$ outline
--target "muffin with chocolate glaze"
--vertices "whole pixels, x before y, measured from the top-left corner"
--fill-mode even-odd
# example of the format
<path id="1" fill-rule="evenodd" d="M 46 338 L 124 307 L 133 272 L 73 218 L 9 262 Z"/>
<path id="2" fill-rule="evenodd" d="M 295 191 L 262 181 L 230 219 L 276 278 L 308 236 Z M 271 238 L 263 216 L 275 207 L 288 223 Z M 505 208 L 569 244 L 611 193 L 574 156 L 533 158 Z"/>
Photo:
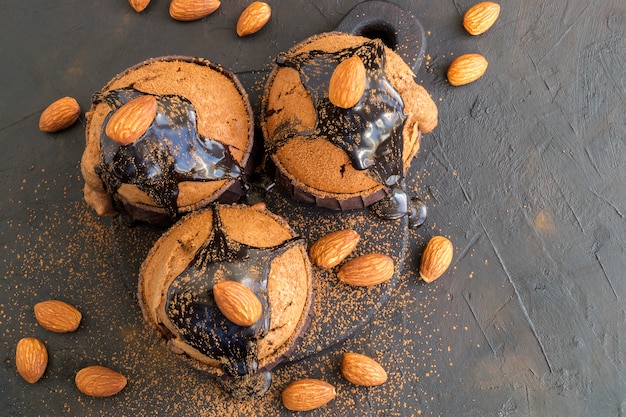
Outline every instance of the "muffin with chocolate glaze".
<path id="1" fill-rule="evenodd" d="M 87 114 L 86 147 L 80 165 L 85 182 L 84 195 L 86 201 L 99 215 L 112 216 L 121 212 L 131 220 L 139 220 L 154 223 L 167 223 L 184 214 L 205 206 L 214 201 L 235 202 L 243 193 L 242 186 L 253 143 L 253 115 L 246 93 L 233 73 L 202 58 L 178 57 L 163 57 L 149 60 L 132 67 L 115 77 L 100 91 L 93 95 L 91 109 Z"/>
<path id="2" fill-rule="evenodd" d="M 141 268 L 138 291 L 140 304 L 145 318 L 167 342 L 168 347 L 197 368 L 216 376 L 228 392 L 237 397 L 263 393 L 269 385 L 270 378 L 269 371 L 293 351 L 309 324 L 312 312 L 313 275 L 304 240 L 295 234 L 283 219 L 271 213 L 261 203 L 251 207 L 240 205 L 216 205 L 185 216 L 162 236 L 151 249 Z M 232 311 L 244 313 L 254 310 L 253 305 L 259 305 L 261 315 L 246 323 L 232 317 Z M 224 307 L 224 299 L 248 300 L 237 307 Z M 231 297 L 223 295 L 226 290 L 221 289 L 218 297 L 218 287 L 227 288 L 227 284 L 236 287 Z"/>
<path id="3" fill-rule="evenodd" d="M 391 194 L 394 189 L 401 188 L 402 179 L 412 159 L 418 152 L 422 133 L 430 132 L 437 124 L 438 111 L 436 106 L 424 88 L 415 83 L 413 73 L 401 57 L 378 40 L 337 32 L 315 35 L 277 57 L 275 67 L 268 78 L 261 115 L 266 151 L 276 168 L 278 183 L 296 199 L 334 209 L 349 209 L 366 207 Z M 357 103 L 347 108 L 334 105 L 329 98 L 329 84 L 334 71 L 340 63 L 352 57 L 358 57 L 365 69 L 366 79 L 365 89 Z"/>

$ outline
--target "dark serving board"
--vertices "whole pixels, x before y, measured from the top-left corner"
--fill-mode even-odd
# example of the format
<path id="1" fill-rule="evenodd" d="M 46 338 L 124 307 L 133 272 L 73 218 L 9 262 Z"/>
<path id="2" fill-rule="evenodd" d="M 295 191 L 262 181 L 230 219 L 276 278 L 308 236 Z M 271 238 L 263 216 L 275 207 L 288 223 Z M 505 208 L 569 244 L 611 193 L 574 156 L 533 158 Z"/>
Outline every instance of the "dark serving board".
<path id="1" fill-rule="evenodd" d="M 44 134 L 36 127 L 41 110 L 61 96 L 73 96 L 88 110 L 91 95 L 121 70 L 151 57 L 176 54 L 203 57 L 232 69 L 241 79 L 257 112 L 264 83 L 275 55 L 311 35 L 335 29 L 358 1 L 270 1 L 274 13 L 267 27 L 249 38 L 239 39 L 233 28 L 247 1 L 224 2 L 216 13 L 195 23 L 174 22 L 167 13 L 168 2 L 155 0 L 139 15 L 124 0 L 23 2 L 10 0 L 0 5 L 1 94 L 0 107 L 1 182 L 0 213 L 0 357 L 0 416 L 68 415 L 291 416 L 280 402 L 280 389 L 298 377 L 324 378 L 337 387 L 338 397 L 325 407 L 305 414 L 313 416 L 626 416 L 626 273 L 626 125 L 623 119 L 626 88 L 626 9 L 623 0 L 501 1 L 502 13 L 493 28 L 476 38 L 462 29 L 461 16 L 475 1 L 393 1 L 421 21 L 426 45 L 415 79 L 425 86 L 439 106 L 439 127 L 427 135 L 407 177 L 408 192 L 429 204 L 429 218 L 419 229 L 408 229 L 403 222 L 380 223 L 366 212 L 324 213 L 323 220 L 297 226 L 310 239 L 343 224 L 356 224 L 362 233 L 361 252 L 379 249 L 380 241 L 396 259 L 400 271 L 391 283 L 369 292 L 359 289 L 340 299 L 332 276 L 319 276 L 316 323 L 290 363 L 273 370 L 274 383 L 265 397 L 243 402 L 229 400 L 210 378 L 174 358 L 142 320 L 134 289 L 137 266 L 161 230 L 144 225 L 128 229 L 111 219 L 99 219 L 83 202 L 79 164 L 84 142 L 84 113 L 76 126 L 56 134 Z M 77 370 L 92 363 L 111 367 L 128 376 L 128 386 L 115 397 L 96 399 L 79 394 L 73 382 Z M 83 323 L 75 333 L 55 334 L 42 329 L 33 318 L 33 304 L 51 298 L 65 299 L 83 311 Z M 388 370 L 389 380 L 378 388 L 351 386 L 339 375 L 338 362 L 345 351 L 357 351 L 376 358 Z M 456 247 L 452 267 L 441 279 L 427 286 L 416 277 L 421 251 L 432 235 L 448 235 Z M 20 338 L 34 335 L 46 343 L 51 359 L 42 380 L 31 386 L 15 370 L 15 348 Z M 452 60 L 462 53 L 482 53 L 490 64 L 484 77 L 472 84 L 456 88 L 447 84 L 445 71 Z M 290 201 L 271 189 L 267 206 L 287 218 L 316 210 Z"/>

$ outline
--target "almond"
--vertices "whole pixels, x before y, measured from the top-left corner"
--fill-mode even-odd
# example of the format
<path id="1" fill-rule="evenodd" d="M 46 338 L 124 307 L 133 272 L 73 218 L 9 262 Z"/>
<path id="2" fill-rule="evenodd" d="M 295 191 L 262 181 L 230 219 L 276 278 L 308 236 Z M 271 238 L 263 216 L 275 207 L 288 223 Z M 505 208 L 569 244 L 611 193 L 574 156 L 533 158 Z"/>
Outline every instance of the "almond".
<path id="1" fill-rule="evenodd" d="M 334 70 L 330 80 L 328 93 L 330 102 L 334 105 L 341 108 L 350 108 L 357 104 L 361 98 L 366 88 L 366 70 L 363 61 L 357 56 L 353 56 L 341 62 Z"/>
<path id="2" fill-rule="evenodd" d="M 220 0 L 172 0 L 169 7 L 170 16 L 174 19 L 180 21 L 190 21 L 197 20 L 209 15 L 215 11 L 220 7 Z"/>
<path id="3" fill-rule="evenodd" d="M 387 379 L 387 374 L 383 367 L 375 360 L 367 356 L 358 353 L 348 352 L 343 355 L 340 365 L 340 370 L 345 379 L 354 384 L 362 386 L 375 386 L 383 384 Z"/>
<path id="4" fill-rule="evenodd" d="M 250 326 L 258 321 L 261 316 L 263 309 L 260 301 L 253 291 L 244 285 L 236 281 L 224 280 L 213 286 L 213 293 L 217 307 L 228 320 L 239 326 Z"/>
<path id="5" fill-rule="evenodd" d="M 342 262 L 356 247 L 360 239 L 359 234 L 351 229 L 345 229 L 330 233 L 320 238 L 310 247 L 309 252 L 311 261 L 316 265 L 322 268 L 331 268 Z"/>
<path id="6" fill-rule="evenodd" d="M 474 5 L 467 10 L 463 19 L 463 25 L 470 35 L 478 35 L 485 32 L 494 24 L 498 17 L 500 12 L 500 5 L 496 3 L 486 1 Z"/>
<path id="7" fill-rule="evenodd" d="M 131 6 L 136 12 L 140 12 L 144 10 L 149 4 L 151 0 L 128 0 Z"/>
<path id="8" fill-rule="evenodd" d="M 120 392 L 127 385 L 127 380 L 125 376 L 118 372 L 106 367 L 97 365 L 87 367 L 80 370 L 75 377 L 75 383 L 80 392 L 86 395 L 94 397 L 106 397 L 114 395 Z"/>
<path id="9" fill-rule="evenodd" d="M 73 125 L 79 118 L 81 111 L 79 104 L 73 97 L 64 97 L 49 105 L 42 113 L 39 120 L 39 129 L 44 132 L 53 133 L 67 128 Z"/>
<path id="10" fill-rule="evenodd" d="M 447 72 L 447 78 L 451 85 L 456 86 L 464 85 L 472 82 L 480 78 L 485 72 L 488 66 L 487 60 L 481 54 L 466 54 L 458 57 L 452 62 Z"/>
<path id="11" fill-rule="evenodd" d="M 157 102 L 155 97 L 151 95 L 142 95 L 128 102 L 115 111 L 109 120 L 106 126 L 105 132 L 108 137 L 120 145 L 127 145 L 133 143 L 143 135 L 155 119 L 157 112 Z"/>
<path id="12" fill-rule="evenodd" d="M 259 1 L 254 1 L 249 6 L 244 9 L 239 18 L 236 26 L 237 34 L 241 37 L 255 33 L 265 26 L 265 24 L 269 21 L 271 14 L 271 8 L 267 3 Z"/>
<path id="13" fill-rule="evenodd" d="M 62 301 L 56 300 L 50 300 L 37 303 L 34 307 L 34 312 L 36 319 L 41 326 L 47 330 L 59 333 L 71 332 L 77 329 L 82 319 L 82 314 L 73 306 Z"/>
<path id="14" fill-rule="evenodd" d="M 38 381 L 43 375 L 46 369 L 48 361 L 48 355 L 47 350 L 43 342 L 33 337 L 27 337 L 21 339 L 18 343 L 16 349 L 16 354 L 15 358 L 17 371 L 23 379 L 32 384 Z"/>
<path id="15" fill-rule="evenodd" d="M 345 283 L 356 286 L 369 286 L 382 283 L 391 279 L 395 271 L 394 262 L 392 258 L 387 255 L 380 253 L 371 253 L 354 258 L 342 265 L 338 272 L 338 278 Z"/>
<path id="16" fill-rule="evenodd" d="M 309 411 L 323 406 L 335 398 L 336 392 L 335 387 L 324 381 L 316 379 L 302 379 L 293 382 L 283 389 L 281 396 L 283 404 L 287 409 L 294 411 Z"/>
<path id="17" fill-rule="evenodd" d="M 439 278 L 447 270 L 451 263 L 453 255 L 453 246 L 450 240 L 442 236 L 434 236 L 429 241 L 422 255 L 419 272 L 421 277 L 425 282 L 429 283 Z"/>

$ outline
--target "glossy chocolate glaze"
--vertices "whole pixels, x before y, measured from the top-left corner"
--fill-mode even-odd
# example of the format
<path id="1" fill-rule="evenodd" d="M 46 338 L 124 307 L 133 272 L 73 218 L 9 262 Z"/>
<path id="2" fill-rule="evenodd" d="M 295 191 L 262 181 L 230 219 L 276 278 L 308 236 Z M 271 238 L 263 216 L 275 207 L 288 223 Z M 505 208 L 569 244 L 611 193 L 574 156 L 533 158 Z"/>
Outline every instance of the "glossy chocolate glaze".
<path id="1" fill-rule="evenodd" d="M 300 237 L 290 239 L 279 245 L 266 248 L 255 248 L 232 240 L 223 232 L 218 206 L 214 206 L 213 221 L 211 234 L 199 249 L 187 268 L 167 287 L 165 308 L 167 316 L 179 335 L 185 342 L 205 355 L 220 362 L 226 376 L 239 377 L 255 373 L 258 369 L 257 341 L 270 329 L 271 312 L 268 306 L 267 291 L 268 278 L 272 260 L 289 249 L 303 241 Z M 235 325 L 224 317 L 215 303 L 212 290 L 214 285 L 221 280 L 232 280 L 240 282 L 249 288 L 257 295 L 263 307 L 263 312 L 257 323 L 247 327 Z"/>
<path id="2" fill-rule="evenodd" d="M 283 145 L 292 137 L 297 135 L 305 138 L 324 138 L 347 152 L 355 169 L 362 170 L 368 169 L 368 174 L 377 181 L 390 186 L 397 183 L 403 176 L 402 155 L 403 142 L 402 133 L 406 116 L 403 111 L 404 104 L 400 95 L 390 83 L 385 74 L 385 50 L 381 40 L 373 40 L 356 47 L 343 49 L 333 53 L 318 50 L 296 53 L 281 54 L 277 59 L 277 65 L 294 68 L 299 71 L 301 80 L 310 95 L 317 113 L 316 126 L 309 132 L 295 132 L 288 126 L 278 126 L 276 133 L 275 149 Z M 366 70 L 366 88 L 364 94 L 356 105 L 348 109 L 335 106 L 329 101 L 328 94 L 329 81 L 336 66 L 343 60 L 356 55 L 363 61 Z"/>
<path id="3" fill-rule="evenodd" d="M 227 179 L 243 179 L 243 169 L 233 157 L 226 146 L 214 139 L 202 137 L 197 131 L 196 112 L 191 102 L 183 97 L 172 95 L 156 95 L 157 103 L 157 114 L 152 124 L 138 140 L 128 145 L 119 145 L 106 135 L 106 126 L 113 113 L 124 104 L 144 94 L 132 88 L 121 88 L 94 97 L 94 103 L 105 101 L 110 107 L 111 111 L 104 120 L 101 136 L 102 159 L 96 171 L 100 176 L 108 192 L 113 195 L 123 183 L 136 185 L 150 197 L 157 205 L 166 209 L 170 218 L 175 219 L 178 214 L 177 200 L 178 194 L 178 184 L 183 181 L 213 181 Z"/>
<path id="4" fill-rule="evenodd" d="M 410 228 L 416 228 L 422 225 L 426 219 L 428 210 L 426 204 L 418 198 L 409 198 L 408 194 L 399 186 L 395 186 L 390 190 L 390 194 L 385 198 L 373 204 L 370 208 L 371 212 L 383 219 L 392 220 L 398 219 L 404 216 L 408 216 Z"/>
<path id="5" fill-rule="evenodd" d="M 386 56 L 383 42 L 379 39 L 374 39 L 356 47 L 346 48 L 333 53 L 319 50 L 280 54 L 276 61 L 277 65 L 296 69 L 300 74 L 300 79 L 310 96 L 317 114 L 316 124 L 312 130 L 298 133 L 292 126 L 285 124 L 277 127 L 273 144 L 270 152 L 274 153 L 292 137 L 297 136 L 304 138 L 322 138 L 341 148 L 349 155 L 353 167 L 358 170 L 367 170 L 367 174 L 390 190 L 387 198 L 377 204 L 374 213 L 383 219 L 395 219 L 408 215 L 413 211 L 410 201 L 402 186 L 404 172 L 402 152 L 403 148 L 403 128 L 407 117 L 404 113 L 404 104 L 400 95 L 391 84 L 385 73 Z M 340 62 L 352 56 L 358 56 L 363 62 L 366 69 L 366 86 L 364 94 L 356 105 L 348 109 L 341 108 L 333 105 L 328 98 L 328 87 L 333 71 Z"/>
<path id="6" fill-rule="evenodd" d="M 425 221 L 428 213 L 428 209 L 426 203 L 422 200 L 418 198 L 411 198 L 409 208 L 410 208 L 409 217 L 409 227 L 416 228 L 422 225 Z"/>

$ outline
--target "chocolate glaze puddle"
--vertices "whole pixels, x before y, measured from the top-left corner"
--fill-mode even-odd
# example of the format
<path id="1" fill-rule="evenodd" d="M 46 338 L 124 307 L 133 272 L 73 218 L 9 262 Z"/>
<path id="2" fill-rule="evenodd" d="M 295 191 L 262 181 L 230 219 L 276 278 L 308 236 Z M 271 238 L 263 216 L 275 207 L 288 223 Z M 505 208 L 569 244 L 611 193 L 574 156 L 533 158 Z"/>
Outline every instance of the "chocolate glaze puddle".
<path id="1" fill-rule="evenodd" d="M 426 203 L 422 200 L 416 197 L 415 197 L 410 200 L 409 207 L 410 211 L 408 215 L 409 215 L 409 227 L 416 228 L 422 225 L 425 221 L 428 213 L 428 209 Z"/>
<path id="2" fill-rule="evenodd" d="M 213 181 L 225 179 L 236 179 L 243 180 L 243 171 L 226 146 L 214 139 L 202 137 L 197 131 L 196 112 L 191 102 L 183 97 L 172 95 L 156 95 L 157 103 L 157 114 L 153 122 L 141 138 L 131 144 L 121 146 L 109 138 L 105 133 L 107 123 L 115 110 L 135 98 L 145 94 L 132 88 L 121 88 L 94 97 L 94 102 L 104 101 L 113 109 L 105 118 L 101 135 L 102 160 L 96 171 L 100 176 L 108 192 L 113 195 L 123 183 L 136 185 L 143 191 L 159 206 L 165 208 L 170 218 L 175 219 L 178 215 L 177 199 L 178 195 L 178 184 L 183 181 Z"/>
<path id="3" fill-rule="evenodd" d="M 304 241 L 299 237 L 292 238 L 279 245 L 266 248 L 255 248 L 232 240 L 224 233 L 219 212 L 219 206 L 215 206 L 213 213 L 213 222 L 211 234 L 199 249 L 187 268 L 172 282 L 166 292 L 166 314 L 182 339 L 203 354 L 221 362 L 225 375 L 232 377 L 241 377 L 255 373 L 258 369 L 258 340 L 266 334 L 270 327 L 271 316 L 267 296 L 267 283 L 272 260 L 292 247 Z M 215 303 L 212 291 L 213 285 L 222 280 L 233 280 L 244 284 L 256 294 L 263 306 L 263 312 L 260 319 L 252 326 L 246 327 L 235 325 L 224 317 Z"/>
<path id="4" fill-rule="evenodd" d="M 408 215 L 409 225 L 410 228 L 416 228 L 420 226 L 425 222 L 427 215 L 427 207 L 425 203 L 417 197 L 409 198 L 408 194 L 402 189 L 398 187 L 394 187 L 388 197 L 373 204 L 370 208 L 374 214 L 381 218 L 389 220 L 394 220 Z"/>

